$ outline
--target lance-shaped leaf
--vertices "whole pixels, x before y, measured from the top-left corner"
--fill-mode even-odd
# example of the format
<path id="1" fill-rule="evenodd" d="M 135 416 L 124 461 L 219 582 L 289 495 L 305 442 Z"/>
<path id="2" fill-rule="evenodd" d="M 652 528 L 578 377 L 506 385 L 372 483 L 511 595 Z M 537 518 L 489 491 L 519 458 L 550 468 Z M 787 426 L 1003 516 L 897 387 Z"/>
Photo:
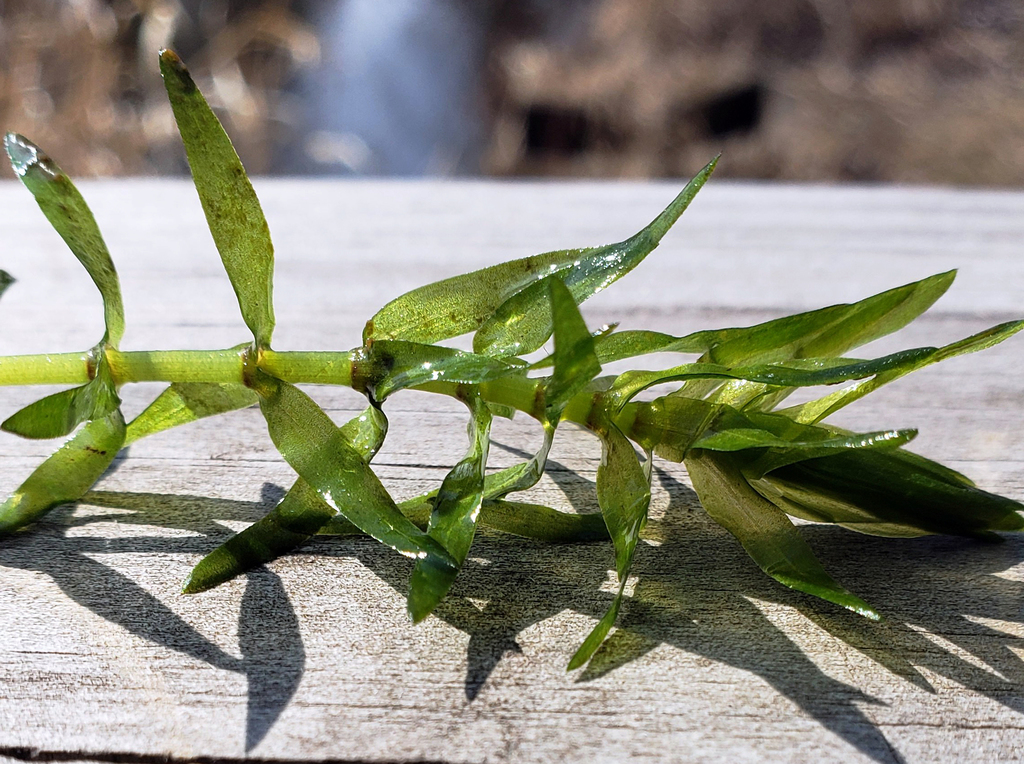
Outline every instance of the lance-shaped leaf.
<path id="1" fill-rule="evenodd" d="M 125 423 L 119 407 L 120 403 L 105 362 L 101 359 L 97 369 L 97 379 L 104 389 L 93 396 L 94 408 L 87 423 L 55 453 L 42 463 L 0 507 L 0 534 L 9 533 L 35 521 L 52 508 L 81 498 L 92 486 L 109 466 L 123 445 L 125 436 Z"/>
<path id="2" fill-rule="evenodd" d="M 124 312 L 118 276 L 104 241 L 93 216 L 84 199 L 71 181 L 50 158 L 35 145 L 20 135 L 8 133 L 3 141 L 15 172 L 32 194 L 46 217 L 87 271 L 99 290 L 103 299 L 106 330 L 104 343 L 116 348 L 124 332 Z"/>
<path id="3" fill-rule="evenodd" d="M 786 586 L 827 600 L 874 620 L 880 620 L 880 615 L 871 606 L 836 583 L 823 568 L 792 522 L 784 513 L 750 487 L 731 457 L 694 450 L 685 462 L 695 490 L 704 508 L 713 519 L 737 538 L 751 557 L 764 572 Z"/>
<path id="4" fill-rule="evenodd" d="M 931 352 L 918 357 L 912 357 L 881 374 L 818 399 L 783 410 L 779 412 L 801 422 L 811 423 L 820 421 L 836 411 L 892 381 L 924 367 L 953 357 L 989 348 L 1009 338 L 1024 328 L 1024 321 L 1013 321 L 1000 324 L 961 340 L 939 348 L 932 348 Z"/>
<path id="5" fill-rule="evenodd" d="M 763 364 L 741 367 L 728 367 L 711 363 L 692 363 L 658 371 L 631 371 L 621 374 L 615 381 L 609 393 L 619 401 L 620 406 L 648 387 L 675 381 L 701 379 L 715 379 L 744 380 L 782 387 L 801 387 L 837 384 L 844 381 L 868 377 L 920 361 L 934 353 L 936 348 L 919 348 L 902 351 L 868 361 L 839 359 L 816 359 L 786 364 Z"/>
<path id="6" fill-rule="evenodd" d="M 147 436 L 211 416 L 247 407 L 256 404 L 258 399 L 255 393 L 244 385 L 231 383 L 174 383 L 167 388 L 140 414 L 127 427 L 126 445 Z"/>
<path id="7" fill-rule="evenodd" d="M 109 405 L 113 390 L 107 375 L 99 375 L 87 384 L 47 396 L 19 410 L 0 425 L 0 429 L 26 438 L 37 439 L 49 439 L 68 435 L 81 423 L 96 416 L 98 410 L 108 411 L 116 407 L 116 403 Z"/>
<path id="8" fill-rule="evenodd" d="M 272 298 L 274 255 L 268 226 L 258 199 L 229 138 L 180 59 L 173 51 L 165 50 L 160 53 L 160 69 L 208 225 L 238 300 L 243 318 L 260 347 L 269 347 L 275 322 Z"/>
<path id="9" fill-rule="evenodd" d="M 629 330 L 612 333 L 596 338 L 596 352 L 602 364 L 657 352 L 708 354 L 707 360 L 724 365 L 783 362 L 788 359 L 817 356 L 835 356 L 904 327 L 926 310 L 950 287 L 956 271 L 949 271 L 877 294 L 852 304 L 841 304 L 771 320 L 753 326 L 699 331 L 680 337 L 648 330 Z"/>
<path id="10" fill-rule="evenodd" d="M 203 558 L 193 569 L 183 585 L 183 593 L 189 594 L 204 591 L 297 549 L 338 515 L 300 476 L 280 502 L 262 518 L 234 536 Z M 342 436 L 367 464 L 380 448 L 387 433 L 387 420 L 379 409 L 372 406 L 341 427 Z M 340 523 L 333 533 L 344 535 L 361 533 L 360 529 L 340 517 Z"/>
<path id="11" fill-rule="evenodd" d="M 572 263 L 550 270 L 547 275 L 563 281 L 578 305 L 633 269 L 660 243 L 661 239 L 687 207 L 713 171 L 717 162 L 716 158 L 704 168 L 651 224 L 626 241 L 584 252 Z M 552 313 L 547 291 L 539 281 L 534 281 L 511 294 L 493 309 L 493 313 L 482 323 L 474 336 L 473 348 L 477 352 L 495 356 L 524 355 L 539 349 L 552 334 Z"/>
<path id="12" fill-rule="evenodd" d="M 502 304 L 518 292 L 550 275 L 556 275 L 568 284 L 578 304 L 633 269 L 657 246 L 663 236 L 687 207 L 713 171 L 717 158 L 701 171 L 653 223 L 636 235 L 620 243 L 600 247 L 557 251 L 512 261 L 440 281 L 411 291 L 386 304 L 367 325 L 363 339 L 402 339 L 430 343 L 464 334 L 480 328 Z M 530 352 L 540 346 L 550 335 L 551 315 L 546 290 L 533 293 L 540 305 L 528 305 L 518 324 L 520 328 L 532 327 L 527 336 L 510 344 L 523 350 L 508 350 L 508 342 L 503 342 L 499 353 L 498 335 L 509 339 L 509 329 L 492 324 L 481 340 L 491 355 L 513 355 Z M 535 338 L 538 334 L 545 335 L 538 342 Z"/>
<path id="13" fill-rule="evenodd" d="M 627 579 L 641 531 L 646 520 L 650 499 L 650 481 L 631 444 L 612 422 L 606 421 L 598 424 L 597 431 L 602 441 L 602 457 L 597 474 L 597 490 L 598 502 L 615 549 L 616 570 L 619 581 L 619 587 L 610 609 L 584 641 L 569 662 L 568 669 L 572 670 L 581 667 L 591 658 L 610 631 L 618 615 Z"/>
<path id="14" fill-rule="evenodd" d="M 553 372 L 544 389 L 546 419 L 550 422 L 556 422 L 569 399 L 585 388 L 590 381 L 600 373 L 601 367 L 594 350 L 594 339 L 588 330 L 572 295 L 564 283 L 554 277 L 543 282 L 549 290 L 554 326 L 554 337 Z"/>
<path id="15" fill-rule="evenodd" d="M 367 534 L 402 554 L 440 568 L 455 567 L 454 561 L 441 545 L 414 525 L 401 513 L 384 487 L 358 451 L 350 445 L 344 434 L 312 399 L 292 385 L 264 374 L 254 369 L 250 384 L 260 397 L 260 406 L 267 422 L 271 438 L 284 458 L 326 503 Z"/>
<path id="16" fill-rule="evenodd" d="M 470 447 L 466 455 L 446 476 L 435 498 L 427 532 L 445 548 L 457 564 L 456 568 L 443 568 L 418 560 L 413 571 L 408 598 L 408 611 L 415 624 L 427 617 L 448 592 L 468 554 L 473 538 L 483 499 L 484 477 L 489 444 L 491 414 L 477 392 L 473 391 L 465 398 L 472 414 L 469 426 Z"/>
<path id="17" fill-rule="evenodd" d="M 451 348 L 397 340 L 373 341 L 366 358 L 353 363 L 353 378 L 360 377 L 379 402 L 397 391 L 437 381 L 461 384 L 477 384 L 520 373 L 524 370 L 524 364 L 509 362 Z"/>
<path id="18" fill-rule="evenodd" d="M 994 531 L 1014 531 L 1024 529 L 1023 505 L 1010 499 L 983 491 L 964 482 L 950 471 L 919 456 L 897 450 L 854 450 L 783 466 L 750 483 L 757 491 L 788 513 L 803 518 L 835 523 L 854 530 L 875 535 L 908 536 L 936 533 L 989 538 Z"/>

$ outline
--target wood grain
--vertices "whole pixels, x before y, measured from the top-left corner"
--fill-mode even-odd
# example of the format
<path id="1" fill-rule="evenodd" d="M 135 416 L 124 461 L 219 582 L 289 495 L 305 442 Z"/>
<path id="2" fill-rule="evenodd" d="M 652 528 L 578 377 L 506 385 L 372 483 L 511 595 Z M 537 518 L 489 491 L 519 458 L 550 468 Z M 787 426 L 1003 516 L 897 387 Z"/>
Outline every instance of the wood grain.
<path id="1" fill-rule="evenodd" d="M 199 557 L 267 510 L 293 478 L 265 435 L 258 412 L 249 409 L 138 442 L 80 505 L 59 509 L 31 532 L 0 542 L 0 760 L 102 761 L 259 759 L 370 762 L 840 761 L 1016 761 L 1024 754 L 1024 537 L 991 546 L 957 539 L 880 540 L 815 525 L 804 530 L 834 576 L 888 616 L 878 625 L 783 588 L 762 575 L 730 536 L 707 519 L 679 468 L 663 463 L 655 481 L 654 517 L 634 568 L 635 584 L 620 629 L 587 670 L 567 675 L 566 661 L 612 599 L 611 546 L 549 547 L 491 533 L 480 537 L 452 596 L 428 622 L 412 628 L 403 613 L 409 562 L 360 539 L 319 539 L 302 552 L 201 596 L 179 596 L 179 583 Z M 953 267 L 962 269 L 949 295 L 912 328 L 872 349 L 943 343 L 1024 313 L 1024 193 L 751 185 L 713 182 L 642 268 L 584 306 L 587 321 L 675 332 L 744 323 L 858 297 Z M 277 349 L 347 348 L 357 343 L 362 323 L 387 299 L 430 280 L 533 252 L 620 240 L 647 222 L 676 192 L 672 184 L 589 184 L 257 181 L 277 245 Z M 124 349 L 232 346 L 246 333 L 190 186 L 178 181 L 119 181 L 82 184 L 122 274 L 128 323 Z M 923 371 L 855 406 L 837 421 L 852 427 L 917 426 L 916 449 L 967 472 L 985 487 L 1024 500 L 1024 357 L 1019 339 L 980 355 Z M 0 354 L 87 349 L 102 335 L 102 310 L 91 284 L 20 187 L 0 183 L 5 268 L 19 279 L 0 302 Z M 410 392 L 391 401 L 392 435 L 378 459 L 380 475 L 399 498 L 433 487 L 464 450 L 464 412 L 450 403 Z M 598 447 L 587 435 L 569 430 L 557 442 L 552 473 L 536 491 L 543 501 L 591 512 Z M 11 491 L 54 446 L 0 438 L 0 488 Z M 492 465 L 505 466 L 538 443 L 538 431 L 519 420 L 496 424 Z M 361 404 L 350 390 L 311 390 L 338 421 Z M 39 396 L 40 390 L 0 389 L 0 417 Z M 128 410 L 138 412 L 159 388 L 143 384 L 124 391 Z"/>

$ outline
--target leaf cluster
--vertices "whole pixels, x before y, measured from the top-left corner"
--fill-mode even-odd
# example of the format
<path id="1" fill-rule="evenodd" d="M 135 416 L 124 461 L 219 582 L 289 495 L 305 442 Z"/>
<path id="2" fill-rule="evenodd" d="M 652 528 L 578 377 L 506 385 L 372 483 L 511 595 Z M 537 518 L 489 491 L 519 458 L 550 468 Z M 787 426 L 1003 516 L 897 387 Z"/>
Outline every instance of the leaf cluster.
<path id="1" fill-rule="evenodd" d="M 106 332 L 89 355 L 89 383 L 45 397 L 7 418 L 1 428 L 25 438 L 71 437 L 0 506 L 0 532 L 14 533 L 59 504 L 80 500 L 126 444 L 159 431 L 258 403 L 273 443 L 296 474 L 295 483 L 270 513 L 202 558 L 184 584 L 185 593 L 201 592 L 299 547 L 316 534 L 365 534 L 414 561 L 407 608 L 414 622 L 427 617 L 449 591 L 471 549 L 477 526 L 554 543 L 610 540 L 619 587 L 612 605 L 571 659 L 570 669 L 585 665 L 614 626 L 649 511 L 654 457 L 684 463 L 707 514 L 734 536 L 764 572 L 783 584 L 878 620 L 879 612 L 833 579 L 804 540 L 792 518 L 837 525 L 882 537 L 941 533 L 983 538 L 1024 528 L 1020 503 L 979 489 L 965 476 L 905 449 L 915 430 L 851 433 L 823 422 L 829 415 L 895 379 L 935 362 L 992 346 L 1021 330 L 1024 322 L 1008 322 L 945 346 L 916 348 L 872 359 L 850 357 L 851 350 L 904 327 L 928 309 L 952 284 L 954 272 L 943 273 L 860 300 L 744 327 L 701 331 L 679 337 L 651 331 L 589 330 L 578 305 L 634 269 L 659 243 L 715 170 L 713 159 L 646 228 L 616 244 L 538 254 L 426 285 L 390 301 L 368 321 L 360 345 L 344 354 L 323 352 L 324 363 L 348 363 L 351 385 L 368 399 L 365 411 L 340 427 L 280 370 L 289 368 L 287 352 L 268 364 L 273 332 L 273 246 L 261 206 L 227 135 L 177 55 L 165 50 L 160 56 L 161 70 L 203 210 L 252 339 L 235 350 L 244 361 L 242 376 L 214 382 L 175 378 L 143 413 L 126 425 L 111 364 L 125 326 L 118 276 L 91 212 L 73 184 L 37 146 L 13 133 L 4 140 L 12 165 L 47 217 L 95 282 L 105 305 Z M 453 396 L 469 411 L 467 453 L 431 493 L 397 503 L 377 477 L 372 463 L 388 432 L 385 401 L 408 387 Z M 602 452 L 595 488 L 599 514 L 574 514 L 510 497 L 538 484 L 557 430 L 566 421 L 582 426 L 599 441 Z M 536 420 L 544 437 L 533 458 L 494 473 L 487 470 L 492 418 L 520 412 Z M 675 353 L 692 358 L 669 368 L 601 376 L 607 364 L 653 353 Z M 797 388 L 842 386 L 799 405 L 782 406 Z M 437 344 L 472 333 L 472 353 Z M 654 386 L 669 390 L 650 400 L 637 397 Z M 529 360 L 551 340 L 551 354 Z"/>

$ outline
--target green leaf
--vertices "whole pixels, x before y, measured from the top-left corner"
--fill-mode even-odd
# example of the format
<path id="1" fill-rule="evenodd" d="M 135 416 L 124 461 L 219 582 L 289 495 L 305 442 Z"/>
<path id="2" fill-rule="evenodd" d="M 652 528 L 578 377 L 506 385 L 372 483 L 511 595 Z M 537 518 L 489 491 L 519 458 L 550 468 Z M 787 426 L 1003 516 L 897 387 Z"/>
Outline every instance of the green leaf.
<path id="1" fill-rule="evenodd" d="M 125 437 L 125 423 L 119 408 L 120 404 L 105 361 L 101 360 L 98 366 L 96 378 L 90 383 L 103 388 L 92 393 L 93 409 L 89 416 L 91 420 L 56 452 L 40 465 L 0 507 L 0 534 L 10 533 L 38 519 L 49 510 L 62 504 L 76 501 L 86 493 L 112 462 L 123 445 Z"/>
<path id="2" fill-rule="evenodd" d="M 458 336 L 480 328 L 502 304 L 518 292 L 550 275 L 555 275 L 567 283 L 578 304 L 631 270 L 651 251 L 686 208 L 713 171 L 717 158 L 701 171 L 653 223 L 635 236 L 621 243 L 594 248 L 563 250 L 516 260 L 443 280 L 408 292 L 385 305 L 367 325 L 363 339 L 400 339 L 430 343 Z M 550 334 L 550 309 L 546 292 L 537 292 L 536 296 L 541 305 L 528 309 L 522 320 L 525 325 L 547 324 L 538 331 L 545 335 L 531 350 L 541 345 Z M 492 348 L 489 355 L 498 355 L 496 343 L 484 342 L 486 335 L 480 341 Z M 519 351 L 510 351 L 500 355 L 516 355 Z M 497 326 L 488 331 L 501 332 Z M 521 342 L 523 347 L 533 343 Z M 531 337 L 539 332 L 534 328 Z"/>
<path id="3" fill-rule="evenodd" d="M 920 361 L 935 352 L 935 348 L 919 348 L 903 351 L 867 361 L 840 359 L 809 359 L 805 362 L 792 362 L 788 364 L 763 364 L 744 367 L 728 367 L 712 363 L 692 363 L 658 371 L 627 371 L 617 378 L 610 392 L 619 402 L 620 406 L 648 387 L 675 381 L 699 379 L 737 379 L 784 387 L 800 387 L 836 384 L 848 380 L 868 377 Z M 809 363 L 813 363 L 815 367 L 803 368 Z"/>
<path id="4" fill-rule="evenodd" d="M 964 482 L 952 471 L 902 449 L 878 450 L 869 449 L 848 451 L 783 466 L 749 483 L 762 495 L 788 513 L 802 518 L 835 523 L 864 533 L 905 536 L 939 533 L 972 537 L 987 537 L 994 531 L 1024 530 L 1023 505 L 1010 499 L 986 492 Z"/>
<path id="5" fill-rule="evenodd" d="M 703 169 L 650 225 L 623 242 L 580 252 L 571 262 L 559 265 L 551 264 L 548 271 L 541 275 L 562 280 L 578 305 L 635 268 L 660 242 L 663 236 L 682 214 L 710 176 L 717 163 L 717 157 Z M 474 352 L 498 356 L 516 356 L 530 353 L 541 347 L 551 335 L 553 329 L 552 312 L 547 290 L 538 279 L 506 294 L 504 301 L 494 303 L 493 311 L 482 321 L 474 337 Z"/>
<path id="6" fill-rule="evenodd" d="M 640 533 L 646 520 L 650 499 L 650 481 L 632 445 L 613 423 L 605 421 L 599 423 L 596 430 L 602 441 L 602 457 L 597 474 L 597 493 L 599 505 L 615 549 L 616 570 L 619 581 L 619 588 L 611 607 L 570 660 L 568 669 L 573 670 L 582 666 L 589 660 L 608 634 L 617 616 Z"/>
<path id="7" fill-rule="evenodd" d="M 37 146 L 18 134 L 8 133 L 4 139 L 5 147 L 15 172 L 34 197 L 46 217 L 87 271 L 99 290 L 103 299 L 106 332 L 103 343 L 116 348 L 124 333 L 124 312 L 118 276 L 104 241 L 89 207 L 73 183 L 50 158 Z"/>
<path id="8" fill-rule="evenodd" d="M 361 533 L 359 529 L 340 516 L 300 477 L 295 482 L 280 503 L 257 522 L 232 537 L 200 561 L 183 584 L 183 593 L 189 594 L 207 590 L 296 549 L 336 518 L 340 521 L 331 533 L 344 535 Z M 341 434 L 367 464 L 382 445 L 387 429 L 387 421 L 382 412 L 372 406 L 341 427 Z"/>
<path id="9" fill-rule="evenodd" d="M 700 331 L 681 337 L 644 330 L 616 332 L 596 339 L 596 350 L 600 361 L 604 363 L 656 352 L 708 353 L 708 361 L 724 365 L 776 363 L 796 358 L 835 356 L 902 328 L 926 310 L 950 287 L 956 271 L 949 271 L 878 294 L 852 304 L 841 304 L 771 320 L 754 326 Z"/>
<path id="10" fill-rule="evenodd" d="M 167 388 L 140 414 L 128 426 L 125 444 L 130 444 L 141 438 L 178 426 L 190 423 L 199 419 L 243 408 L 256 404 L 258 399 L 255 393 L 243 385 L 230 383 L 174 383 Z"/>
<path id="11" fill-rule="evenodd" d="M 480 523 L 496 530 L 522 537 L 550 543 L 574 543 L 609 539 L 609 532 L 601 514 L 573 514 L 559 511 L 543 505 L 505 500 L 484 501 L 481 512 Z"/>
<path id="12" fill-rule="evenodd" d="M 910 357 L 881 374 L 818 399 L 779 411 L 799 422 L 811 423 L 820 421 L 836 411 L 892 381 L 924 367 L 953 357 L 989 348 L 1009 338 L 1024 328 L 1024 321 L 1013 321 L 1000 324 L 961 340 L 939 348 L 931 348 L 929 352 L 916 357 Z"/>
<path id="13" fill-rule="evenodd" d="M 428 616 L 448 592 L 468 554 L 474 535 L 483 500 L 484 477 L 489 445 L 491 414 L 477 392 L 468 392 L 465 400 L 472 414 L 469 429 L 471 444 L 466 456 L 447 474 L 435 498 L 427 532 L 443 546 L 455 561 L 456 568 L 443 568 L 418 560 L 413 571 L 408 598 L 408 611 L 414 623 L 418 623 Z"/>
<path id="14" fill-rule="evenodd" d="M 549 291 L 554 327 L 553 373 L 545 386 L 545 410 L 547 421 L 556 422 L 569 399 L 584 389 L 590 381 L 600 373 L 601 367 L 594 350 L 594 339 L 588 330 L 572 295 L 564 283 L 554 277 L 543 281 Z"/>
<path id="15" fill-rule="evenodd" d="M 260 520 L 234 536 L 202 559 L 193 569 L 183 585 L 182 593 L 189 594 L 205 591 L 294 550 L 318 532 L 335 514 L 335 510 L 324 502 L 318 493 L 300 478 L 275 508 Z"/>
<path id="16" fill-rule="evenodd" d="M 752 489 L 731 457 L 696 450 L 686 460 L 686 466 L 701 503 L 712 518 L 737 538 L 751 557 L 764 572 L 786 586 L 827 600 L 874 620 L 880 620 L 880 616 L 871 606 L 836 583 L 823 568 L 797 529 L 781 510 Z"/>
<path id="17" fill-rule="evenodd" d="M 403 516 L 386 490 L 360 454 L 348 441 L 345 435 L 311 399 L 294 386 L 255 370 L 250 384 L 259 396 L 261 409 L 267 421 L 271 438 L 284 458 L 326 503 L 367 534 L 402 554 L 440 568 L 455 567 L 455 563 L 443 547 Z"/>
<path id="18" fill-rule="evenodd" d="M 367 359 L 353 363 L 353 378 L 361 377 L 365 386 L 372 392 L 377 401 L 382 401 L 396 391 L 436 381 L 463 384 L 476 384 L 523 372 L 525 366 L 446 347 L 396 340 L 379 340 L 372 343 Z"/>
<path id="19" fill-rule="evenodd" d="M 272 296 L 274 258 L 269 229 L 258 199 L 229 138 L 180 59 L 173 51 L 163 50 L 160 54 L 160 67 L 165 86 L 186 151 L 193 178 L 211 233 L 237 297 L 244 321 L 252 332 L 258 347 L 269 347 L 275 323 Z"/>
<path id="20" fill-rule="evenodd" d="M 4 294 L 10 285 L 16 281 L 13 276 L 0 268 L 0 297 Z"/>

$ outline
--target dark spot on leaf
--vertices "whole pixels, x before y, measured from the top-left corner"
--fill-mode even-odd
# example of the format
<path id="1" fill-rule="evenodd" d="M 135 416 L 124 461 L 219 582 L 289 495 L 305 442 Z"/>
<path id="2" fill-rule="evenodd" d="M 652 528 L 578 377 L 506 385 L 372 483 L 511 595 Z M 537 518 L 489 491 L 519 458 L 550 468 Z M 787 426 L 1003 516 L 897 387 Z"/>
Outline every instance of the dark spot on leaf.
<path id="1" fill-rule="evenodd" d="M 103 456 L 107 454 L 107 450 L 101 450 L 87 445 L 84 450 Z"/>

